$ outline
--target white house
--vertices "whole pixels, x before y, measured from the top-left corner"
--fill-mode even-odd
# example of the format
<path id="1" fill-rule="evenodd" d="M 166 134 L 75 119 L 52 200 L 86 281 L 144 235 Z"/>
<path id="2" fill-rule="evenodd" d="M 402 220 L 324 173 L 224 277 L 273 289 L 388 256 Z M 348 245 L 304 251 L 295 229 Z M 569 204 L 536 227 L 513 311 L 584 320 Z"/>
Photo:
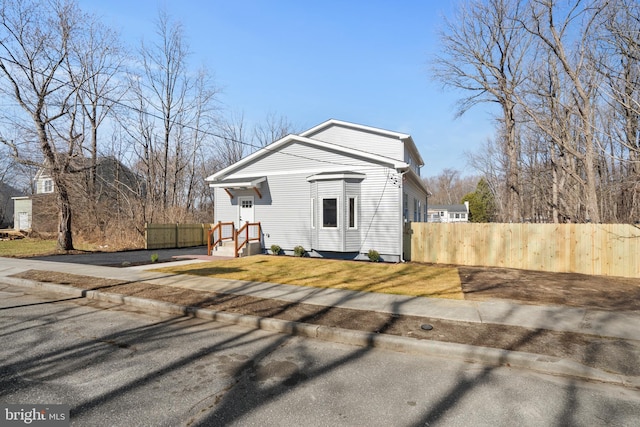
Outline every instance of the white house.
<path id="1" fill-rule="evenodd" d="M 407 221 L 427 221 L 427 189 L 420 177 L 420 169 L 424 163 L 410 135 L 331 119 L 298 135 L 289 135 L 267 146 L 234 164 L 206 178 L 214 192 L 215 207 L 214 222 L 233 222 L 237 227 L 246 222 L 261 222 L 263 248 L 276 244 L 289 253 L 297 246 L 302 246 L 310 256 L 367 259 L 366 253 L 372 249 L 380 253 L 382 260 L 396 262 L 403 259 L 403 228 Z"/>
<path id="2" fill-rule="evenodd" d="M 448 223 L 457 222 L 469 222 L 469 202 L 465 200 L 464 204 L 444 205 L 431 205 L 428 209 L 428 222 L 444 222 Z"/>

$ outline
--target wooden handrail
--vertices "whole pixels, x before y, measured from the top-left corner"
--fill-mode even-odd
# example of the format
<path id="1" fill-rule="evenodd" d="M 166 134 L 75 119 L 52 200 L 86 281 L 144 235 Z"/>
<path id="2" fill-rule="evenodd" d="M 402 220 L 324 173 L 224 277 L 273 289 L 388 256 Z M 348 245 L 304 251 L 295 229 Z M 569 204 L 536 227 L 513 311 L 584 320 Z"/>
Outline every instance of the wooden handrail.
<path id="1" fill-rule="evenodd" d="M 235 240 L 235 226 L 233 222 L 223 222 L 225 223 L 219 221 L 216 225 L 211 228 L 208 233 L 207 243 L 208 249 L 208 256 L 211 256 L 214 248 L 224 240 Z M 223 233 L 223 226 L 231 226 L 232 231 L 231 236 L 225 237 Z M 214 237 L 217 230 L 218 234 L 217 238 Z M 212 236 L 216 240 L 212 241 Z"/>
<path id="2" fill-rule="evenodd" d="M 252 223 L 247 222 L 235 233 L 235 257 L 238 257 L 239 251 L 246 245 L 252 241 L 261 241 L 261 226 L 260 222 Z M 257 227 L 257 237 L 250 237 L 250 228 L 254 228 Z M 241 244 L 239 243 L 240 239 L 239 237 L 244 233 L 245 234 L 244 239 Z"/>

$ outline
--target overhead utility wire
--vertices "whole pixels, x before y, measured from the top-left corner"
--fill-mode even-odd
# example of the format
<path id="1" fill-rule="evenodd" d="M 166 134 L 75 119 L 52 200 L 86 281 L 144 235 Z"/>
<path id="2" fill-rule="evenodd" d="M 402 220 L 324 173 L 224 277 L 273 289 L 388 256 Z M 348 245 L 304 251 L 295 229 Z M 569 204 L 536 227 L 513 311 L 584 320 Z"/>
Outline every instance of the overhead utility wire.
<path id="1" fill-rule="evenodd" d="M 275 154 L 279 154 L 307 160 L 347 167 L 353 167 L 354 165 L 327 160 L 308 157 L 301 155 L 269 149 L 268 146 L 258 147 L 253 144 L 230 137 L 222 135 L 209 131 L 197 128 L 191 125 L 182 123 L 178 121 L 177 124 L 191 130 L 199 132 L 203 134 L 226 140 L 249 147 L 253 150 L 264 150 Z M 137 113 L 146 115 L 159 120 L 165 120 L 162 116 L 138 108 L 121 101 L 102 96 L 102 98 L 114 104 L 127 108 Z M 54 76 L 52 79 L 63 85 L 68 86 L 75 90 L 80 90 L 88 92 L 84 87 L 73 87 L 70 82 L 64 81 Z M 0 60 L 11 63 L 19 67 L 24 68 L 24 66 L 6 57 L 0 56 Z M 43 76 L 45 74 L 37 70 L 32 71 Z"/>

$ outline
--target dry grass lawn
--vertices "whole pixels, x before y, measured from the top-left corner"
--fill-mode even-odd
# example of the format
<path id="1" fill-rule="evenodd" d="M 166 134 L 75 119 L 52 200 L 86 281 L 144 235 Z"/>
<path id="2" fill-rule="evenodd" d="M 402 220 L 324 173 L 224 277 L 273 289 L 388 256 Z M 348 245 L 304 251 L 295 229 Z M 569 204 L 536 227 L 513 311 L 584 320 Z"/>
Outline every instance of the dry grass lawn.
<path id="1" fill-rule="evenodd" d="M 7 240 L 0 241 L 0 256 L 9 256 L 13 257 L 28 256 L 48 254 L 55 253 L 57 241 L 55 240 L 47 240 L 24 238 L 25 239 Z"/>
<path id="2" fill-rule="evenodd" d="M 391 264 L 280 256 L 259 255 L 255 256 L 164 268 L 156 271 L 240 280 L 265 282 L 324 288 L 331 288 L 425 297 L 434 297 L 454 299 L 464 299 L 457 268 L 410 263 Z"/>
<path id="3" fill-rule="evenodd" d="M 51 255 L 58 253 L 57 248 L 57 239 L 48 239 L 22 238 L 24 239 L 6 240 L 0 240 L 0 256 L 13 257 L 25 257 Z M 95 249 L 93 245 L 81 243 L 74 240 L 74 246 L 76 250 L 83 251 L 92 251 Z"/>

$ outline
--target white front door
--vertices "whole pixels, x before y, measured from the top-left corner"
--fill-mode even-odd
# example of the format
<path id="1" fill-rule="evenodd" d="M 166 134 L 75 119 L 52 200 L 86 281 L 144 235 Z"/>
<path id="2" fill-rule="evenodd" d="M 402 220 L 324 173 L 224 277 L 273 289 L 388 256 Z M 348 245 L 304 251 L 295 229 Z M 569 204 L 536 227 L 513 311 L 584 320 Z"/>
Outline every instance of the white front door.
<path id="1" fill-rule="evenodd" d="M 244 197 L 238 197 L 239 216 L 238 227 L 240 227 L 247 222 L 254 223 L 254 196 L 248 196 Z"/>

